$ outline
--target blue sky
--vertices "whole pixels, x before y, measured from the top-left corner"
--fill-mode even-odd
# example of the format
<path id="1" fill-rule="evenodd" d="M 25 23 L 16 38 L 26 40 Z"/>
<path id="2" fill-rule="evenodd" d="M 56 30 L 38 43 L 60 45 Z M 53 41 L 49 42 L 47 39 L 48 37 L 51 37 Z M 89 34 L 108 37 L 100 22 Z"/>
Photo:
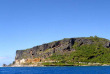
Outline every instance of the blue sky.
<path id="1" fill-rule="evenodd" d="M 97 35 L 97 36 L 105 38 L 110 39 L 110 0 L 0 0 L 0 66 L 4 63 L 8 64 L 12 62 L 14 60 L 16 52 L 16 50 L 20 50 L 33 47 L 33 46 L 40 45 L 44 43 L 53 42 L 51 41 L 59 40 L 64 38 L 79 37 L 86 37 L 93 36 Z"/>

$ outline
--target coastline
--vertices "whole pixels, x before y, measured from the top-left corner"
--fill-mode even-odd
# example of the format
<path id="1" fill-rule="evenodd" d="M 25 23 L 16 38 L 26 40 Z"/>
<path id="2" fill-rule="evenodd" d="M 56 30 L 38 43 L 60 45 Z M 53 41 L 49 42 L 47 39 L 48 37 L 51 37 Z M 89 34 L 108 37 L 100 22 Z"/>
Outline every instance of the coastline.
<path id="1" fill-rule="evenodd" d="M 89 66 L 87 67 L 91 66 L 90 67 L 94 66 L 98 66 L 96 65 L 91 65 L 93 66 L 88 65 L 76 66 L 71 65 L 67 66 L 68 65 L 60 66 L 56 66 L 58 65 L 54 66 L 56 65 L 52 66 L 7 66 L 10 67 L 85 67 Z M 110 66 L 110 65 L 98 65 L 99 66 Z M 2 68 L 1 66 L 0 68 Z"/>
<path id="2" fill-rule="evenodd" d="M 63 65 L 65 64 L 60 65 L 62 64 L 58 65 L 59 64 L 55 65 L 57 64 L 44 65 L 43 64 L 39 65 L 35 64 L 37 65 L 33 64 L 35 65 L 30 64 L 32 65 L 17 65 L 5 66 L 8 67 L 57 67 L 55 66 L 59 67 L 63 67 L 67 66 L 65 67 L 70 66 L 76 67 L 81 66 L 110 66 L 110 64 L 106 64 L 98 63 L 89 63 L 87 64 L 77 63 L 75 64 L 67 64 Z"/>

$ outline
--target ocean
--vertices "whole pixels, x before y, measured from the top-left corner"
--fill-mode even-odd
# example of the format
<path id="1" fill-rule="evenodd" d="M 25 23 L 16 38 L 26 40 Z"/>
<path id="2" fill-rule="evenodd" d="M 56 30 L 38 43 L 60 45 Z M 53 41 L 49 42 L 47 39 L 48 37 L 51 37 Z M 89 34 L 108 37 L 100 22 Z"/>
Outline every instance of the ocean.
<path id="1" fill-rule="evenodd" d="M 78 67 L 72 67 L 74 66 L 70 67 L 0 67 L 0 74 L 110 74 L 110 66 L 90 66 L 80 67 L 82 66 Z"/>

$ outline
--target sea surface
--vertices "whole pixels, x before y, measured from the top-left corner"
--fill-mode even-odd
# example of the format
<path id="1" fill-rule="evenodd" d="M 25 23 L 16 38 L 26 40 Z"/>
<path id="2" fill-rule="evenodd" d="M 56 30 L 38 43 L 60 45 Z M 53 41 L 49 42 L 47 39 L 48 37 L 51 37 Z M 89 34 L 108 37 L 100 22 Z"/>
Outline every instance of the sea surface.
<path id="1" fill-rule="evenodd" d="M 110 66 L 86 66 L 84 67 L 0 67 L 0 74 L 110 74 Z"/>

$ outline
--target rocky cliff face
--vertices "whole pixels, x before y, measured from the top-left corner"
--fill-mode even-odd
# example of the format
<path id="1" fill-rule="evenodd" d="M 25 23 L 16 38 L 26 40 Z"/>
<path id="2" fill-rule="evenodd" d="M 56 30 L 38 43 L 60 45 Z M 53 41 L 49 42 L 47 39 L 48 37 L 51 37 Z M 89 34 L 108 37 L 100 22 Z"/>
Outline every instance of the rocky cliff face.
<path id="1" fill-rule="evenodd" d="M 62 40 L 49 43 L 38 46 L 36 46 L 32 48 L 25 50 L 17 50 L 16 53 L 16 59 L 15 57 L 16 60 L 26 58 L 24 59 L 29 58 L 45 58 L 50 56 L 54 53 L 59 54 L 61 54 L 66 51 L 75 51 L 75 49 L 71 47 L 73 46 L 75 42 L 79 43 L 79 47 L 81 45 L 88 44 L 92 44 L 93 42 L 93 41 L 88 39 L 82 38 L 71 38 L 69 39 L 64 39 Z"/>
<path id="2" fill-rule="evenodd" d="M 68 39 L 64 39 L 62 40 L 56 41 L 49 43 L 38 46 L 36 46 L 32 48 L 24 50 L 17 50 L 16 52 L 15 63 L 17 64 L 24 63 L 29 62 L 27 63 L 33 62 L 37 62 L 35 61 L 39 62 L 43 61 L 42 60 L 47 58 L 53 55 L 53 54 L 57 54 L 64 55 L 62 54 L 66 53 L 70 54 L 67 52 L 75 51 L 77 50 L 73 47 L 75 43 L 76 44 L 77 42 L 77 47 L 79 47 L 83 45 L 90 45 L 95 43 L 99 41 L 95 41 L 90 38 L 66 38 Z M 109 41 L 105 39 L 106 40 L 102 40 L 105 42 L 102 42 L 103 46 L 106 48 L 110 48 L 110 42 Z"/>
<path id="3" fill-rule="evenodd" d="M 16 53 L 16 60 L 26 58 L 36 58 L 34 57 L 39 58 L 40 57 L 41 58 L 45 58 L 53 54 L 54 53 L 59 52 L 57 51 L 63 52 L 65 50 L 69 50 L 67 51 L 74 50 L 73 48 L 72 50 L 72 45 L 75 43 L 73 42 L 77 39 L 72 38 L 70 39 L 66 39 L 62 40 L 49 43 L 38 46 L 36 46 L 30 49 L 24 50 L 17 50 Z"/>

